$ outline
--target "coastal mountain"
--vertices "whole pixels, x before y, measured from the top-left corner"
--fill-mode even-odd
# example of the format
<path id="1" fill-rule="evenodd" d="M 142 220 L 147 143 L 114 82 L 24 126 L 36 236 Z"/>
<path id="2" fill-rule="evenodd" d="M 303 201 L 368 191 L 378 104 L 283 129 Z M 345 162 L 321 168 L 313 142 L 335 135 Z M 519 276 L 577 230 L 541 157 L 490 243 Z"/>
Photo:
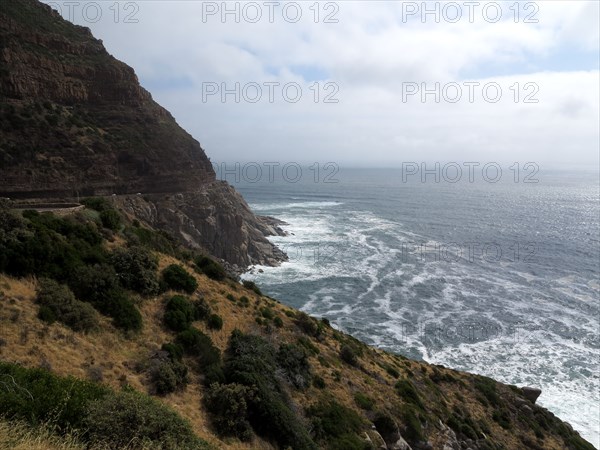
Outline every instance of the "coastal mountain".
<path id="1" fill-rule="evenodd" d="M 279 232 L 272 224 L 252 214 L 245 202 L 227 183 L 217 180 L 210 161 L 198 142 L 178 125 L 170 113 L 154 101 L 150 93 L 141 87 L 132 68 L 112 57 L 87 28 L 70 24 L 48 6 L 34 0 L 12 0 L 3 2 L 0 11 L 0 119 L 1 125 L 0 156 L 0 196 L 16 199 L 80 198 L 93 195 L 119 196 L 119 200 L 129 205 L 137 204 L 130 211 L 170 232 L 191 247 L 204 248 L 213 255 L 241 268 L 256 263 L 274 265 L 286 256 L 269 242 L 264 236 Z M 125 198 L 129 195 L 141 194 L 145 200 L 143 205 Z"/>

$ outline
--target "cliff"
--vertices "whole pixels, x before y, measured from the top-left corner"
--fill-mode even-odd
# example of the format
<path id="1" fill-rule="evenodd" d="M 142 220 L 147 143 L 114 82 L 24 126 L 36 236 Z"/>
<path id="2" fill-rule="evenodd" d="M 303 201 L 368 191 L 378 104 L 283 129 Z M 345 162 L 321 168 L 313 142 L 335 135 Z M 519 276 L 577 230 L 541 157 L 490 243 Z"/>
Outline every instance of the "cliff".
<path id="1" fill-rule="evenodd" d="M 153 202 L 158 211 L 158 223 L 164 223 L 183 242 L 193 247 L 204 247 L 215 256 L 240 267 L 256 264 L 275 264 L 285 256 L 266 240 L 265 233 L 275 231 L 251 212 L 243 199 L 231 188 L 217 181 L 210 162 L 200 144 L 178 125 L 169 112 L 153 101 L 151 94 L 140 86 L 133 69 L 109 55 L 100 41 L 94 38 L 89 29 L 68 23 L 49 7 L 34 0 L 9 0 L 0 4 L 0 196 L 16 199 L 49 198 L 72 198 L 134 194 L 178 194 L 175 201 L 169 201 L 170 211 L 162 211 L 163 200 Z M 174 211 L 180 205 L 184 210 Z"/>

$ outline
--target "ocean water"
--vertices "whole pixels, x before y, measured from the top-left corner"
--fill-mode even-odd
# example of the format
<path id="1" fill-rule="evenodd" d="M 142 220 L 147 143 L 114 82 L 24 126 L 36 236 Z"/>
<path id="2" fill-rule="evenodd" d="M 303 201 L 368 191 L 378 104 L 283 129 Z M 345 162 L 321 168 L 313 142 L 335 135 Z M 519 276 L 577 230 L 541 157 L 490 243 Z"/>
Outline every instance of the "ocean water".
<path id="1" fill-rule="evenodd" d="M 471 184 L 465 175 L 456 183 L 410 175 L 404 181 L 402 169 L 341 169 L 336 173 L 305 168 L 299 180 L 296 174 L 283 178 L 276 170 L 274 179 L 242 172 L 239 180 L 230 174 L 225 178 L 241 192 L 256 213 L 283 219 L 290 236 L 271 239 L 289 254 L 289 261 L 276 268 L 258 267 L 242 277 L 255 280 L 265 292 L 316 317 L 327 317 L 335 326 L 372 345 L 426 361 L 489 376 L 507 383 L 540 387 L 543 392 L 538 402 L 574 426 L 584 437 L 600 449 L 599 273 L 600 269 L 599 177 L 597 171 L 540 171 L 525 183 L 521 172 L 517 183 L 507 165 L 499 182 L 491 183 L 479 176 Z"/>

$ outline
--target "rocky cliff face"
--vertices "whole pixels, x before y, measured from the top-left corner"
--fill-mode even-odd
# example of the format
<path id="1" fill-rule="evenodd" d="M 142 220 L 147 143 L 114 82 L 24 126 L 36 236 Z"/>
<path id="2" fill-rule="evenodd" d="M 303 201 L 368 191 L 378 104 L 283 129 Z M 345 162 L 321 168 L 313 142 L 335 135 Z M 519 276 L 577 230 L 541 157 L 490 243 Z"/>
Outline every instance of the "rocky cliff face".
<path id="1" fill-rule="evenodd" d="M 255 264 L 274 265 L 288 258 L 283 252 L 266 240 L 263 236 L 274 235 L 283 235 L 283 231 L 270 219 L 253 214 L 240 194 L 224 181 L 215 181 L 204 185 L 196 191 L 171 195 L 117 196 L 115 200 L 120 209 L 153 227 L 165 230 L 180 238 L 188 247 L 204 249 L 230 263 L 233 272 L 240 272 L 242 268 Z"/>
<path id="2" fill-rule="evenodd" d="M 198 142 L 177 124 L 169 112 L 153 101 L 150 93 L 141 87 L 132 68 L 110 56 L 100 41 L 94 38 L 89 29 L 68 23 L 49 7 L 35 0 L 1 1 L 0 19 L 0 196 L 14 198 L 76 198 L 84 196 L 140 193 L 153 199 L 141 205 L 138 198 L 126 201 L 132 213 L 138 214 L 156 226 L 163 226 L 189 245 L 206 247 L 215 256 L 239 267 L 254 263 L 274 264 L 284 256 L 266 240 L 264 235 L 274 231 L 261 218 L 254 216 L 243 199 L 229 185 L 218 183 L 209 160 Z M 153 209 L 152 218 L 145 213 Z"/>

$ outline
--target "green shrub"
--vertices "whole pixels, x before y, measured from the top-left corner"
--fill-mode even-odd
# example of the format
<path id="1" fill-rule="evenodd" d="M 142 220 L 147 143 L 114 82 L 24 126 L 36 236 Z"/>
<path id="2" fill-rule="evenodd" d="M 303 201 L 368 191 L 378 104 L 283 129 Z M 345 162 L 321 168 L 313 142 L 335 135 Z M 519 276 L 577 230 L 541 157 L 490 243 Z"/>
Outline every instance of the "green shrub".
<path id="1" fill-rule="evenodd" d="M 199 256 L 195 261 L 196 266 L 199 271 L 203 273 L 210 278 L 216 280 L 221 280 L 225 279 L 226 275 L 226 271 L 220 264 L 213 260 L 205 256 Z"/>
<path id="2" fill-rule="evenodd" d="M 188 380 L 187 373 L 188 375 L 187 367 L 180 361 L 172 359 L 168 359 L 157 363 L 150 371 L 151 381 L 157 395 L 164 395 L 173 392 L 182 388 L 187 384 Z"/>
<path id="3" fill-rule="evenodd" d="M 51 319 L 53 318 L 63 323 L 75 331 L 82 331 L 86 332 L 96 329 L 99 325 L 96 312 L 90 305 L 76 299 L 67 286 L 60 284 L 53 280 L 47 279 L 41 279 L 36 301 L 44 309 L 39 312 L 40 318 Z"/>
<path id="4" fill-rule="evenodd" d="M 326 386 L 325 380 L 320 376 L 318 375 L 314 375 L 313 378 L 313 386 L 319 389 L 324 389 Z"/>
<path id="5" fill-rule="evenodd" d="M 203 367 L 207 367 L 216 364 L 220 364 L 221 360 L 220 350 L 216 347 L 214 345 L 210 337 L 194 328 L 189 329 L 181 332 L 176 336 L 176 343 L 180 345 L 188 355 L 196 357 Z"/>
<path id="6" fill-rule="evenodd" d="M 262 307 L 260 311 L 263 318 L 268 319 L 266 320 L 271 320 L 274 318 L 274 314 L 273 310 L 269 307 Z"/>
<path id="7" fill-rule="evenodd" d="M 165 307 L 164 320 L 165 325 L 171 330 L 177 332 L 185 330 L 189 327 L 195 318 L 195 309 L 193 304 L 186 298 L 182 296 L 177 295 L 170 298 Z"/>
<path id="8" fill-rule="evenodd" d="M 328 448 L 339 448 L 339 442 L 347 442 L 353 449 L 355 444 L 349 444 L 355 441 L 356 436 L 364 426 L 363 421 L 356 412 L 330 399 L 321 401 L 307 409 L 307 416 L 310 417 L 313 425 L 313 432 L 317 439 L 329 443 Z"/>
<path id="9" fill-rule="evenodd" d="M 289 446 L 299 450 L 316 449 L 315 445 L 303 424 L 296 416 L 289 406 L 287 397 L 276 375 L 277 364 L 275 350 L 271 344 L 262 337 L 245 334 L 235 329 L 229 340 L 225 365 L 225 373 L 228 383 L 237 383 L 256 390 L 256 397 L 248 402 L 249 420 L 257 434 L 269 439 L 273 439 L 282 448 Z"/>
<path id="10" fill-rule="evenodd" d="M 101 212 L 113 209 L 113 207 L 108 199 L 101 197 L 91 197 L 83 199 L 80 203 L 84 205 L 88 208 L 93 209 L 99 212 Z"/>
<path id="11" fill-rule="evenodd" d="M 311 354 L 316 355 L 320 353 L 320 351 L 318 347 L 312 343 L 310 339 L 305 336 L 299 336 L 297 340 L 298 344 L 308 350 Z"/>
<path id="12" fill-rule="evenodd" d="M 69 286 L 78 299 L 91 303 L 94 305 L 101 303 L 106 296 L 112 291 L 119 290 L 120 286 L 117 276 L 112 266 L 105 264 L 94 264 L 96 265 L 81 266 L 76 268 L 71 275 L 68 282 Z"/>
<path id="13" fill-rule="evenodd" d="M 386 372 L 391 376 L 394 378 L 398 378 L 400 375 L 399 371 L 394 367 L 390 365 L 386 364 L 385 367 Z"/>
<path id="14" fill-rule="evenodd" d="M 52 324 L 57 321 L 57 317 L 53 309 L 47 306 L 43 305 L 39 307 L 38 316 L 40 320 L 45 322 L 51 325 Z"/>
<path id="15" fill-rule="evenodd" d="M 321 333 L 322 329 L 317 320 L 311 317 L 303 312 L 298 312 L 296 315 L 296 323 L 299 328 L 306 334 L 312 336 L 317 336 Z"/>
<path id="16" fill-rule="evenodd" d="M 111 262 L 116 272 L 118 278 L 123 287 L 147 296 L 156 295 L 159 291 L 159 284 L 157 276 L 158 260 L 151 252 L 142 247 L 131 247 L 126 249 L 116 249 L 111 256 Z"/>
<path id="17" fill-rule="evenodd" d="M 235 302 L 235 297 L 230 293 L 228 294 L 227 294 L 226 298 L 230 301 Z"/>
<path id="18" fill-rule="evenodd" d="M 399 434 L 397 425 L 393 418 L 388 415 L 383 413 L 378 413 L 373 422 L 377 431 L 382 437 L 386 443 L 395 443 L 398 439 Z"/>
<path id="19" fill-rule="evenodd" d="M 273 323 L 276 327 L 280 328 L 283 327 L 284 324 L 282 318 L 277 316 L 273 319 Z"/>
<path id="20" fill-rule="evenodd" d="M 124 391 L 115 394 L 111 393 L 100 399 L 89 403 L 85 409 L 84 422 L 87 429 L 88 439 L 93 443 L 108 443 L 111 448 L 124 448 L 133 443 L 137 445 L 148 443 L 158 445 L 163 449 L 205 449 L 208 445 L 194 435 L 190 424 L 175 412 L 158 401 L 138 393 Z"/>
<path id="21" fill-rule="evenodd" d="M 223 326 L 223 321 L 222 317 L 216 314 L 212 314 L 208 317 L 207 321 L 207 325 L 209 329 L 216 330 L 221 330 Z"/>
<path id="22" fill-rule="evenodd" d="M 354 394 L 354 397 L 355 403 L 362 409 L 370 411 L 371 409 L 372 411 L 375 403 L 374 400 L 370 397 L 362 393 L 358 392 Z"/>
<path id="23" fill-rule="evenodd" d="M 196 279 L 191 275 L 180 265 L 173 264 L 162 270 L 162 279 L 170 289 L 183 291 L 191 295 L 197 288 L 198 286 Z"/>
<path id="24" fill-rule="evenodd" d="M 56 376 L 43 369 L 27 369 L 17 365 L 0 362 L 0 411 L 9 418 L 24 420 L 33 425 L 51 422 L 57 426 L 60 431 L 65 431 L 70 428 L 81 429 L 83 425 L 82 420 L 85 414 L 85 406 L 91 401 L 101 398 L 108 392 L 107 388 L 88 381 L 79 380 L 71 377 L 65 378 Z"/>
<path id="25" fill-rule="evenodd" d="M 223 436 L 233 436 L 238 438 L 243 441 L 249 441 L 252 436 L 252 429 L 248 417 L 248 403 L 255 400 L 255 394 L 254 390 L 245 386 L 235 383 L 223 385 L 216 383 L 211 385 L 204 399 L 207 409 L 211 415 L 212 422 L 217 432 Z"/>
<path id="26" fill-rule="evenodd" d="M 113 231 L 118 231 L 121 226 L 121 216 L 116 210 L 110 209 L 101 212 L 99 216 L 103 227 L 109 229 Z"/>
<path id="27" fill-rule="evenodd" d="M 276 356 L 277 363 L 283 370 L 287 381 L 294 385 L 296 388 L 303 389 L 309 386 L 311 378 L 311 370 L 306 351 L 303 348 L 293 344 L 282 344 L 279 349 Z"/>
<path id="28" fill-rule="evenodd" d="M 129 331 L 136 332 L 142 329 L 143 323 L 141 314 L 137 308 L 124 291 L 120 290 L 113 290 L 106 294 L 104 298 L 95 304 L 97 309 L 104 314 L 112 318 L 114 326 L 125 331 Z"/>
<path id="29" fill-rule="evenodd" d="M 249 280 L 243 280 L 243 286 L 248 289 L 251 290 L 255 293 L 260 296 L 262 296 L 262 292 L 254 282 Z"/>
<path id="30" fill-rule="evenodd" d="M 478 389 L 493 406 L 500 406 L 500 399 L 496 391 L 496 383 L 493 379 L 481 376 L 477 376 L 474 381 L 474 385 L 476 389 Z"/>
<path id="31" fill-rule="evenodd" d="M 23 211 L 23 218 L 18 217 L 9 211 L 0 208 L 0 271 L 17 276 L 22 276 L 33 274 L 38 277 L 46 277 L 62 281 L 66 281 L 77 267 L 87 264 L 93 264 L 101 262 L 105 259 L 106 253 L 101 245 L 102 239 L 94 223 L 82 223 L 78 216 L 63 218 L 59 218 L 51 214 L 40 214 L 34 211 Z"/>
<path id="32" fill-rule="evenodd" d="M 423 440 L 422 426 L 416 412 L 413 407 L 407 407 L 403 412 L 403 416 L 405 428 L 404 432 L 402 434 L 407 440 L 410 443 L 414 443 Z"/>
<path id="33" fill-rule="evenodd" d="M 353 347 L 350 346 L 346 344 L 343 344 L 340 350 L 340 358 L 345 362 L 350 365 L 355 366 L 358 364 L 358 359 Z"/>
<path id="34" fill-rule="evenodd" d="M 161 346 L 161 350 L 162 350 L 168 353 L 170 359 L 177 361 L 181 361 L 182 358 L 184 354 L 184 350 L 182 346 L 178 344 L 174 343 L 166 343 Z"/>
<path id="35" fill-rule="evenodd" d="M 423 408 L 423 404 L 413 384 L 409 379 L 403 379 L 396 382 L 395 388 L 398 393 L 403 400 L 416 406 L 422 409 Z"/>
<path id="36" fill-rule="evenodd" d="M 194 320 L 206 320 L 211 313 L 211 309 L 207 302 L 202 298 L 200 298 L 193 303 L 194 311 Z"/>

